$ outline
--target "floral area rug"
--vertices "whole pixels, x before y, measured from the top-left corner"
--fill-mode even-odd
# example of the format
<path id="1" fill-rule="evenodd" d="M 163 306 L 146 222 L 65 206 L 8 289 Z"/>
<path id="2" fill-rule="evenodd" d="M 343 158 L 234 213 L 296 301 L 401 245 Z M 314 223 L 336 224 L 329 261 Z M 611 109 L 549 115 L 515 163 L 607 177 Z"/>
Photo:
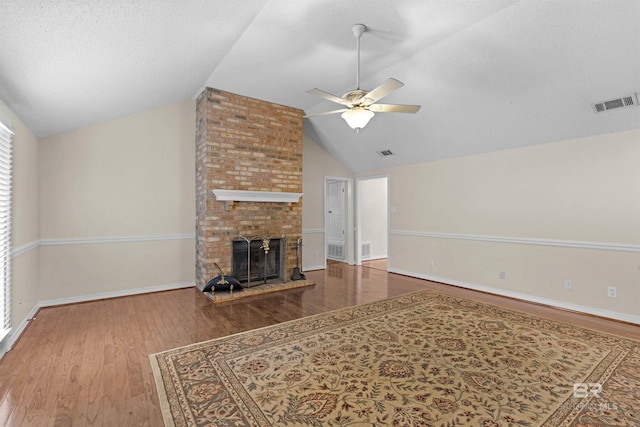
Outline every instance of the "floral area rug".
<path id="1" fill-rule="evenodd" d="M 431 426 L 640 426 L 640 342 L 589 330 L 430 291 L 423 291 L 368 304 L 334 311 L 160 353 L 150 356 L 166 426 Z"/>

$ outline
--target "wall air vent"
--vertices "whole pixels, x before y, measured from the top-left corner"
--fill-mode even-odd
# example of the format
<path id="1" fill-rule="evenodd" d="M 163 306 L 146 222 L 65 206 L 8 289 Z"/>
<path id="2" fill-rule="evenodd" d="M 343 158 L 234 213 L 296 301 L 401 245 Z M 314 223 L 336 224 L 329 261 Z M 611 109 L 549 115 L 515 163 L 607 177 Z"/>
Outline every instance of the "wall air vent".
<path id="1" fill-rule="evenodd" d="M 599 102 L 592 105 L 594 109 L 597 113 L 603 112 L 619 108 L 632 107 L 640 105 L 638 92 L 633 94 L 623 97 L 610 100 L 606 101 Z"/>
<path id="2" fill-rule="evenodd" d="M 393 155 L 393 154 L 390 149 L 389 151 L 388 149 L 386 150 L 378 151 L 378 154 L 383 157 Z"/>
<path id="3" fill-rule="evenodd" d="M 361 247 L 361 255 L 362 259 L 367 259 L 371 258 L 371 243 L 369 242 L 362 242 Z"/>

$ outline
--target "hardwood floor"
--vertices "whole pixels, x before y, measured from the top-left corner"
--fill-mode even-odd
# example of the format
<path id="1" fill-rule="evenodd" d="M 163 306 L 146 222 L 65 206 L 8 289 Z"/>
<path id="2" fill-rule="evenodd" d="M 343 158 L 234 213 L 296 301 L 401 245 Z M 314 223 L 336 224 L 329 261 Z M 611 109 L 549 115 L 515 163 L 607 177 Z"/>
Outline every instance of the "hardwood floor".
<path id="1" fill-rule="evenodd" d="M 305 272 L 306 277 L 316 282 L 316 286 L 245 298 L 230 302 L 214 304 L 194 288 L 90 302 L 42 309 L 12 350 L 0 362 L 0 426 L 163 426 L 148 355 L 173 348 L 323 312 L 428 288 L 615 334 L 640 339 L 640 326 L 626 324 L 522 302 L 389 273 L 375 268 L 355 267 L 338 263 L 329 265 L 327 270 Z"/>
<path id="2" fill-rule="evenodd" d="M 362 262 L 362 266 L 376 269 L 380 270 L 387 271 L 387 260 L 385 257 L 384 259 L 380 259 L 364 261 Z"/>

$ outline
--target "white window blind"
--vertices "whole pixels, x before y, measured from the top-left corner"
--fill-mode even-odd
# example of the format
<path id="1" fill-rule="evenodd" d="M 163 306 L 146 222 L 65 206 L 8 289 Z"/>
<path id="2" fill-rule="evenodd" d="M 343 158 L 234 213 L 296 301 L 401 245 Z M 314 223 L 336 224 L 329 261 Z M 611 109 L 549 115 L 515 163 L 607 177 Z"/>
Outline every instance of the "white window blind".
<path id="1" fill-rule="evenodd" d="M 12 144 L 13 132 L 0 121 L 0 341 L 5 338 L 11 329 L 11 254 L 11 203 L 12 181 Z"/>

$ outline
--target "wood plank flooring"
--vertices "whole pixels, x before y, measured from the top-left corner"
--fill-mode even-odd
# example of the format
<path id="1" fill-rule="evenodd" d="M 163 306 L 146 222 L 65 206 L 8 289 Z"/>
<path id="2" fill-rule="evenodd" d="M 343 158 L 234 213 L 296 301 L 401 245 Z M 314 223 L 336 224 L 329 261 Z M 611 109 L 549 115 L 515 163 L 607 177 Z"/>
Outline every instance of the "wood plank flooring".
<path id="1" fill-rule="evenodd" d="M 163 426 L 148 355 L 173 348 L 348 306 L 370 302 L 392 296 L 429 288 L 558 320 L 633 338 L 640 339 L 640 326 L 621 323 L 499 297 L 389 273 L 376 268 L 350 266 L 332 262 L 326 270 L 305 272 L 306 277 L 316 282 L 315 286 L 245 298 L 226 303 L 214 304 L 194 288 L 97 301 L 42 309 L 12 350 L 0 362 L 0 426 L 151 426 Z"/>

